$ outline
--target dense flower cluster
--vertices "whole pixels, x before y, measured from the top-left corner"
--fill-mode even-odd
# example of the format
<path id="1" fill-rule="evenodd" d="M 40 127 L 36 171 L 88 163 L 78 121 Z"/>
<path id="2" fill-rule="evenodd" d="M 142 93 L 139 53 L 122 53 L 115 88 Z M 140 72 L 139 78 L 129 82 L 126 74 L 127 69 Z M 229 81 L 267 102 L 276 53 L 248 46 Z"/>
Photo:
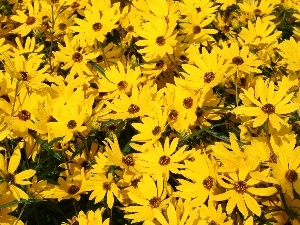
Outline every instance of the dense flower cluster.
<path id="1" fill-rule="evenodd" d="M 70 224 L 74 225 L 143 224 L 147 225 L 244 224 L 300 224 L 300 46 L 300 2 L 295 0 L 49 0 L 5 0 L 0 2 L 0 224 Z"/>

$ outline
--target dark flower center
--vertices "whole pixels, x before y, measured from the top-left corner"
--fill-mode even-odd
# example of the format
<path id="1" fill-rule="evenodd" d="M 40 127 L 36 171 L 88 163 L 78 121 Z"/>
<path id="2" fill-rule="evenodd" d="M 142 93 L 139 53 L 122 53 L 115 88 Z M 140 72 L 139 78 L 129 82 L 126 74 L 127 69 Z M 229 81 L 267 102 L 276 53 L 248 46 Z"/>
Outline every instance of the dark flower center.
<path id="1" fill-rule="evenodd" d="M 161 156 L 159 160 L 159 164 L 163 166 L 168 165 L 170 162 L 170 157 L 165 155 L 163 156 Z"/>
<path id="2" fill-rule="evenodd" d="M 70 120 L 67 125 L 68 129 L 74 129 L 77 125 L 76 121 L 74 120 Z"/>
<path id="3" fill-rule="evenodd" d="M 67 26 L 65 23 L 60 23 L 58 26 L 61 31 L 62 31 L 66 30 Z"/>
<path id="4" fill-rule="evenodd" d="M 171 110 L 171 112 L 169 114 L 169 118 L 172 120 L 176 120 L 178 116 L 178 112 L 175 110 Z"/>
<path id="5" fill-rule="evenodd" d="M 141 178 L 136 178 L 131 181 L 131 186 L 133 186 L 135 188 L 139 187 L 138 186 L 139 181 L 140 183 Z"/>
<path id="6" fill-rule="evenodd" d="M 150 198 L 149 203 L 151 208 L 158 208 L 161 202 L 161 198 L 159 197 L 155 197 L 151 199 Z"/>
<path id="7" fill-rule="evenodd" d="M 128 109 L 128 111 L 130 114 L 134 114 L 140 111 L 140 110 L 139 106 L 135 105 L 136 104 L 131 104 Z"/>
<path id="8" fill-rule="evenodd" d="M 20 110 L 22 111 L 18 112 L 18 116 L 20 120 L 26 121 L 29 120 L 31 115 L 30 112 L 29 112 L 26 110 Z"/>
<path id="9" fill-rule="evenodd" d="M 163 60 L 159 60 L 156 64 L 156 69 L 162 69 L 163 65 L 164 65 L 164 61 Z"/>
<path id="10" fill-rule="evenodd" d="M 123 156 L 122 158 L 122 162 L 128 166 L 134 166 L 134 160 L 132 156 L 126 155 L 128 156 Z"/>
<path id="11" fill-rule="evenodd" d="M 10 185 L 15 183 L 15 178 L 13 174 L 9 173 L 5 176 L 5 181 Z"/>
<path id="12" fill-rule="evenodd" d="M 103 26 L 102 25 L 102 24 L 98 22 L 98 23 L 93 24 L 93 26 L 92 26 L 94 31 L 97 32 L 101 30 Z"/>
<path id="13" fill-rule="evenodd" d="M 73 61 L 76 62 L 81 62 L 83 59 L 83 57 L 81 53 L 77 52 L 73 54 L 72 57 Z"/>
<path id="14" fill-rule="evenodd" d="M 286 180 L 292 183 L 295 183 L 293 182 L 297 181 L 298 177 L 298 173 L 294 170 L 290 170 L 290 168 L 285 174 L 285 176 Z"/>
<path id="15" fill-rule="evenodd" d="M 159 134 L 161 130 L 161 127 L 160 126 L 156 126 L 152 131 L 152 134 L 155 135 Z"/>
<path id="16" fill-rule="evenodd" d="M 35 17 L 33 17 L 29 16 L 26 21 L 25 23 L 28 25 L 30 25 L 34 24 L 36 20 Z"/>
<path id="17" fill-rule="evenodd" d="M 212 188 L 213 184 L 213 178 L 210 176 L 206 177 L 203 181 L 203 186 L 208 190 L 210 190 Z"/>
<path id="18" fill-rule="evenodd" d="M 126 81 L 120 81 L 118 84 L 118 88 L 119 90 L 123 90 L 127 88 L 128 84 Z"/>
<path id="19" fill-rule="evenodd" d="M 157 44 L 160 46 L 163 46 L 165 43 L 165 38 L 163 36 L 159 36 L 158 38 L 157 36 L 156 43 Z"/>
<path id="20" fill-rule="evenodd" d="M 215 73 L 211 72 L 206 72 L 208 73 L 205 73 L 204 77 L 204 81 L 205 83 L 209 83 L 214 80 L 215 76 Z"/>
<path id="21" fill-rule="evenodd" d="M 75 194 L 81 189 L 79 187 L 75 185 L 71 185 L 68 190 L 68 193 L 71 194 Z"/>
<path id="22" fill-rule="evenodd" d="M 190 97 L 186 98 L 183 100 L 183 106 L 187 109 L 191 108 L 193 105 L 193 99 Z"/>
<path id="23" fill-rule="evenodd" d="M 77 2 L 74 2 L 69 6 L 73 9 L 77 8 L 81 5 Z"/>
<path id="24" fill-rule="evenodd" d="M 194 26 L 193 29 L 193 34 L 197 34 L 201 32 L 201 30 L 200 26 Z"/>
<path id="25" fill-rule="evenodd" d="M 232 59 L 232 63 L 238 65 L 242 65 L 244 62 L 244 60 L 239 56 L 237 56 Z"/>
<path id="26" fill-rule="evenodd" d="M 242 194 L 245 193 L 248 187 L 249 186 L 245 183 L 247 182 L 242 181 L 238 181 L 234 183 L 234 188 L 235 188 L 237 192 Z"/>
<path id="27" fill-rule="evenodd" d="M 264 113 L 269 114 L 275 113 L 275 108 L 272 104 L 268 103 L 266 104 L 261 108 Z"/>
<path id="28" fill-rule="evenodd" d="M 22 81 L 27 81 L 28 79 L 28 73 L 24 71 L 22 71 L 20 72 L 22 77 Z"/>
<path id="29" fill-rule="evenodd" d="M 107 191 L 110 190 L 111 190 L 111 186 L 108 182 L 104 182 L 106 183 L 103 183 L 102 188 L 103 186 L 103 189 Z"/>
<path id="30" fill-rule="evenodd" d="M 131 25 L 127 27 L 127 31 L 129 32 L 133 32 L 134 31 L 134 27 Z"/>

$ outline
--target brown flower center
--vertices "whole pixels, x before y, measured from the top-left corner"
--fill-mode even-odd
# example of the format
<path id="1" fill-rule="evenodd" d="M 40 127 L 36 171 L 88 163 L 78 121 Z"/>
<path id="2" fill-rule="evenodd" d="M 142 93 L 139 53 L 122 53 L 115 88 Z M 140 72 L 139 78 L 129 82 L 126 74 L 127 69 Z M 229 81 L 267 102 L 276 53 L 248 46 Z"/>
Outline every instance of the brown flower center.
<path id="1" fill-rule="evenodd" d="M 122 162 L 128 166 L 134 166 L 134 160 L 132 156 L 126 155 L 128 156 L 123 156 L 122 158 Z"/>
<path id="2" fill-rule="evenodd" d="M 131 25 L 127 27 L 127 31 L 129 32 L 133 32 L 134 31 L 134 27 Z"/>
<path id="3" fill-rule="evenodd" d="M 163 156 L 161 156 L 159 160 L 159 164 L 163 166 L 168 165 L 170 162 L 170 157 L 165 155 Z"/>
<path id="4" fill-rule="evenodd" d="M 293 182 L 297 181 L 298 177 L 298 173 L 294 170 L 290 170 L 290 168 L 285 174 L 285 176 L 286 180 L 292 183 L 295 183 Z"/>
<path id="5" fill-rule="evenodd" d="M 275 113 L 275 108 L 272 104 L 268 103 L 263 106 L 261 108 L 264 113 L 269 114 Z"/>
<path id="6" fill-rule="evenodd" d="M 103 61 L 104 59 L 102 55 L 100 55 L 96 57 L 97 63 L 99 63 Z"/>
<path id="7" fill-rule="evenodd" d="M 22 110 L 18 112 L 18 115 L 19 119 L 25 121 L 29 120 L 31 115 L 30 112 L 29 112 L 26 110 Z"/>
<path id="8" fill-rule="evenodd" d="M 26 21 L 25 23 L 28 25 L 30 25 L 34 24 L 36 20 L 35 17 L 33 17 L 29 16 Z"/>
<path id="9" fill-rule="evenodd" d="M 140 111 L 140 110 L 139 106 L 135 105 L 136 104 L 131 104 L 128 109 L 128 111 L 130 114 L 134 114 Z"/>
<path id="10" fill-rule="evenodd" d="M 183 100 L 183 106 L 187 109 L 191 108 L 193 105 L 193 99 L 190 97 L 186 98 Z"/>
<path id="11" fill-rule="evenodd" d="M 20 72 L 22 77 L 22 81 L 27 81 L 28 79 L 28 73 L 24 71 L 22 71 Z"/>
<path id="12" fill-rule="evenodd" d="M 127 88 L 128 84 L 126 81 L 120 81 L 118 84 L 118 88 L 119 90 L 123 90 Z"/>
<path id="13" fill-rule="evenodd" d="M 73 61 L 76 62 L 81 62 L 83 59 L 83 57 L 81 53 L 77 52 L 73 54 L 72 57 Z"/>
<path id="14" fill-rule="evenodd" d="M 208 73 L 205 73 L 204 77 L 204 81 L 205 83 L 209 83 L 214 80 L 215 76 L 215 73 L 211 72 L 206 72 Z"/>
<path id="15" fill-rule="evenodd" d="M 152 134 L 155 135 L 159 134 L 161 130 L 161 127 L 160 126 L 156 126 L 152 131 Z"/>
<path id="16" fill-rule="evenodd" d="M 226 25 L 225 24 L 222 28 L 222 30 L 225 34 L 226 33 L 230 31 L 230 26 Z"/>
<path id="17" fill-rule="evenodd" d="M 161 198 L 159 197 L 155 197 L 151 199 L 150 198 L 149 203 L 151 208 L 158 208 L 161 202 Z"/>
<path id="18" fill-rule="evenodd" d="M 10 185 L 15 183 L 15 178 L 13 174 L 9 173 L 5 176 L 5 181 Z"/>
<path id="19" fill-rule="evenodd" d="M 70 120 L 67 125 L 68 129 L 74 129 L 77 125 L 76 121 L 74 120 Z"/>
<path id="20" fill-rule="evenodd" d="M 169 118 L 172 120 L 176 120 L 178 116 L 178 112 L 175 110 L 171 110 L 171 112 L 169 114 Z"/>
<path id="21" fill-rule="evenodd" d="M 258 9 L 256 9 L 252 12 L 256 15 L 254 16 L 260 16 L 262 12 L 261 10 L 257 8 Z"/>
<path id="22" fill-rule="evenodd" d="M 65 23 L 60 23 L 58 26 L 58 28 L 62 31 L 66 30 L 67 26 Z"/>
<path id="23" fill-rule="evenodd" d="M 200 13 L 201 12 L 201 8 L 199 7 L 196 8 L 197 13 Z"/>
<path id="24" fill-rule="evenodd" d="M 59 0 L 51 0 L 51 3 L 55 4 L 59 3 Z"/>
<path id="25" fill-rule="evenodd" d="M 270 154 L 269 161 L 271 163 L 277 163 L 277 160 L 275 155 L 274 154 Z"/>
<path id="26" fill-rule="evenodd" d="M 162 69 L 164 64 L 164 61 L 163 60 L 159 60 L 156 64 L 156 69 Z"/>
<path id="27" fill-rule="evenodd" d="M 237 192 L 242 194 L 245 193 L 248 187 L 249 186 L 245 183 L 247 182 L 242 181 L 238 181 L 234 183 L 234 188 L 235 188 Z"/>
<path id="28" fill-rule="evenodd" d="M 103 183 L 102 188 L 103 186 L 103 189 L 107 191 L 110 190 L 111 190 L 111 186 L 108 182 L 104 182 L 106 183 Z"/>
<path id="29" fill-rule="evenodd" d="M 139 181 L 140 183 L 141 178 L 140 176 L 140 178 L 136 178 L 131 181 L 131 186 L 133 186 L 135 188 L 139 187 L 138 186 Z"/>
<path id="30" fill-rule="evenodd" d="M 159 36 L 158 38 L 157 36 L 156 43 L 157 45 L 162 46 L 165 44 L 165 40 L 164 36 Z"/>
<path id="31" fill-rule="evenodd" d="M 78 221 L 74 221 L 71 225 L 80 225 Z"/>
<path id="32" fill-rule="evenodd" d="M 68 193 L 71 194 L 75 194 L 81 189 L 79 187 L 75 185 L 71 185 L 68 190 Z"/>
<path id="33" fill-rule="evenodd" d="M 232 59 L 232 63 L 238 65 L 242 65 L 244 62 L 244 60 L 239 56 L 237 56 Z"/>
<path id="34" fill-rule="evenodd" d="M 183 55 L 180 55 L 179 59 L 182 61 L 188 61 L 189 60 L 187 56 Z"/>
<path id="35" fill-rule="evenodd" d="M 210 190 L 213 186 L 213 178 L 210 176 L 206 177 L 203 181 L 203 186 L 208 190 Z"/>
<path id="36" fill-rule="evenodd" d="M 94 31 L 97 32 L 101 30 L 103 26 L 102 25 L 102 24 L 98 22 L 94 24 L 93 23 L 93 27 L 92 25 Z"/>
<path id="37" fill-rule="evenodd" d="M 201 30 L 200 26 L 194 26 L 193 29 L 193 34 L 197 34 L 201 32 Z"/>
<path id="38" fill-rule="evenodd" d="M 0 96 L 0 98 L 4 99 L 6 102 L 10 103 L 10 100 L 8 95 L 6 94 L 2 94 L 4 95 Z"/>

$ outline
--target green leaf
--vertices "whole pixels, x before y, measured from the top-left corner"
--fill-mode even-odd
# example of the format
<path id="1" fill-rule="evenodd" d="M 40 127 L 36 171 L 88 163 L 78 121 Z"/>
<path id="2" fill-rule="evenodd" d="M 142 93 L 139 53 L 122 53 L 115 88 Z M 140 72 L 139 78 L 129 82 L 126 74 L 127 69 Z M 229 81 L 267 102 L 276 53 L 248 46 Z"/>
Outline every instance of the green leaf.
<path id="1" fill-rule="evenodd" d="M 95 62 L 91 61 L 87 62 L 90 64 L 98 71 L 110 82 L 110 81 L 107 77 L 105 73 L 105 70 L 99 65 Z"/>
<path id="2" fill-rule="evenodd" d="M 116 125 L 123 121 L 122 119 L 116 119 L 118 120 L 113 120 L 106 122 L 102 123 L 101 128 L 101 129 L 104 128 L 114 125 Z"/>
<path id="3" fill-rule="evenodd" d="M 53 150 L 53 144 L 57 142 L 62 140 L 65 137 L 58 137 L 54 139 L 48 143 L 44 140 L 41 139 L 32 132 L 29 132 L 30 135 L 37 141 L 40 146 L 50 154 L 60 161 L 63 161 L 63 156 L 62 158 L 61 152 Z"/>
<path id="4" fill-rule="evenodd" d="M 11 202 L 5 203 L 7 204 L 0 205 L 0 210 L 4 209 L 5 208 L 10 206 L 17 205 L 20 203 L 28 204 L 40 202 L 44 202 L 47 200 L 40 199 L 36 199 L 32 198 L 34 199 L 23 200 L 25 199 L 19 200 L 21 201 L 15 200 Z"/>

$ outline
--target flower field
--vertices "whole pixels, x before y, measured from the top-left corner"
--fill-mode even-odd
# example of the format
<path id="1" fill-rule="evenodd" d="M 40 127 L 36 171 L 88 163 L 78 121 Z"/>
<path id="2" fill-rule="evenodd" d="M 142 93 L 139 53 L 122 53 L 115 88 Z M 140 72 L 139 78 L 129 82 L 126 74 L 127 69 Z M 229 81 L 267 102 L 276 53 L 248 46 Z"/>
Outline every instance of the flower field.
<path id="1" fill-rule="evenodd" d="M 300 225 L 300 0 L 43 0 L 0 0 L 0 225 L 143 225 L 235 225 L 240 224 L 253 225 Z"/>

